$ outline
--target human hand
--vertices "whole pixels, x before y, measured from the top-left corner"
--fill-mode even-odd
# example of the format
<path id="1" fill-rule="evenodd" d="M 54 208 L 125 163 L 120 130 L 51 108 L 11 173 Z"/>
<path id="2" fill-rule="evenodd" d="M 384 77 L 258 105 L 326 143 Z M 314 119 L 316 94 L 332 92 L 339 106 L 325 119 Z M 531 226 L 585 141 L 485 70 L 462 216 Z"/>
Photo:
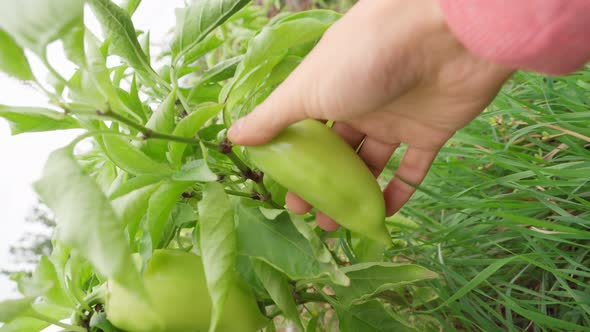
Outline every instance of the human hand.
<path id="1" fill-rule="evenodd" d="M 327 31 L 323 38 L 295 71 L 261 104 L 252 112 L 234 124 L 228 134 L 230 141 L 240 145 L 258 145 L 269 141 L 290 124 L 308 118 L 335 120 L 334 130 L 355 149 L 362 143 L 358 153 L 375 176 L 379 176 L 393 153 L 403 142 L 407 148 L 396 174 L 383 191 L 388 215 L 395 213 L 408 201 L 415 189 L 400 179 L 416 184 L 421 183 L 442 145 L 459 129 L 463 127 L 481 112 L 493 99 L 503 83 L 511 75 L 512 69 L 492 64 L 469 53 L 456 39 L 448 29 L 436 0 L 374 0 L 361 1 Z M 306 213 L 312 208 L 309 204 L 290 192 L 287 197 L 287 207 L 295 213 Z M 322 229 L 335 230 L 339 225 L 321 212 L 315 218 Z"/>

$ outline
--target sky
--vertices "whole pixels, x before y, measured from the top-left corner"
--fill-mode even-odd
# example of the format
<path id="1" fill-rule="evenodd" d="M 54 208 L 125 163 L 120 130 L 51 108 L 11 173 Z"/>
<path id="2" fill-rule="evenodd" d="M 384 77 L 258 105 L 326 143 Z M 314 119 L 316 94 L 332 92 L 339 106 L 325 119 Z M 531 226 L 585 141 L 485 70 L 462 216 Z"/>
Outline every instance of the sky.
<path id="1" fill-rule="evenodd" d="M 11 136 L 7 122 L 0 118 L 0 269 L 13 269 L 18 267 L 10 263 L 9 248 L 21 238 L 27 229 L 32 230 L 31 225 L 25 224 L 24 220 L 38 200 L 30 185 L 39 178 L 45 162 L 50 152 L 64 146 L 82 132 L 78 130 L 73 130 L 43 133 L 34 133 Z M 182 6 L 184 2 L 180 0 L 167 1 L 153 0 L 144 0 L 133 17 L 136 29 L 150 30 L 153 50 L 160 43 L 169 43 L 165 38 L 167 31 L 175 25 L 174 8 Z M 0 105 L 23 106 L 47 106 L 46 98 L 33 88 L 0 73 Z M 48 51 L 50 62 L 67 78 L 72 73 L 72 65 L 65 60 L 60 44 L 51 44 Z M 0 275 L 0 300 L 18 297 L 14 283 Z M 31 67 L 39 79 L 46 77 L 46 72 L 37 60 L 30 57 Z M 93 31 L 100 31 L 87 10 L 86 23 Z"/>

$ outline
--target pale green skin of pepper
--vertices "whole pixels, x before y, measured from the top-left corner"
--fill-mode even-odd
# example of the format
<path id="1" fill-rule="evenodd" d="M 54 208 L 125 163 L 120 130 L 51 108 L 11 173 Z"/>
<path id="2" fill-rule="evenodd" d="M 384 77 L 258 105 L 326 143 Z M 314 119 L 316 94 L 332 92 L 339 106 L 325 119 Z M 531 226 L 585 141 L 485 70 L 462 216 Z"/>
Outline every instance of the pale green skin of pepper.
<path id="1" fill-rule="evenodd" d="M 385 205 L 382 192 L 374 176 L 353 149 L 330 128 L 316 120 L 308 119 L 289 126 L 270 142 L 263 145 L 247 147 L 246 151 L 251 162 L 268 176 L 318 209 L 352 232 L 387 245 L 392 243 L 385 225 Z"/>
<path id="2" fill-rule="evenodd" d="M 200 257 L 193 254 L 170 250 L 156 250 L 153 255 L 144 273 L 144 282 L 151 304 L 140 300 L 126 289 L 115 283 L 109 283 L 106 307 L 107 319 L 118 328 L 131 332 L 208 332 L 211 313 L 211 300 L 208 293 L 202 262 Z M 254 332 L 265 326 L 268 321 L 259 311 L 256 300 L 245 284 L 239 279 L 231 289 L 223 309 L 222 316 L 216 331 Z"/>

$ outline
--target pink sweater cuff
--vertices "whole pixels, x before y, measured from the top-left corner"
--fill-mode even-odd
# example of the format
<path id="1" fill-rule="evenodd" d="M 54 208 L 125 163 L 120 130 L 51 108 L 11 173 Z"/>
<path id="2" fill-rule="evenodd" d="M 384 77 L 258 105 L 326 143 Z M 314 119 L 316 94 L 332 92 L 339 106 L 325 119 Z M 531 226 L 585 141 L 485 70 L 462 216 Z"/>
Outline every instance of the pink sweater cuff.
<path id="1" fill-rule="evenodd" d="M 439 0 L 451 30 L 468 50 L 492 62 L 509 66 L 516 69 L 526 69 L 551 74 L 564 74 L 576 70 L 590 60 L 590 0 Z"/>

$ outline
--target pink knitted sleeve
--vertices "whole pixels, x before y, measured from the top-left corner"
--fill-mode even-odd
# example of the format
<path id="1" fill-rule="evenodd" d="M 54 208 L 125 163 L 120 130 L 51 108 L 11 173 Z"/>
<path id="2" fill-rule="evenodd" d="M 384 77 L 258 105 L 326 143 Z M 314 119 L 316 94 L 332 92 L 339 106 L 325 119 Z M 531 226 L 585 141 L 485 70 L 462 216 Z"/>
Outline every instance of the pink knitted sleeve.
<path id="1" fill-rule="evenodd" d="M 507 65 L 514 68 L 531 70 L 551 74 L 563 74 L 576 70 L 590 60 L 590 0 L 439 0 L 450 28 L 460 41 L 472 52 L 493 62 Z"/>

